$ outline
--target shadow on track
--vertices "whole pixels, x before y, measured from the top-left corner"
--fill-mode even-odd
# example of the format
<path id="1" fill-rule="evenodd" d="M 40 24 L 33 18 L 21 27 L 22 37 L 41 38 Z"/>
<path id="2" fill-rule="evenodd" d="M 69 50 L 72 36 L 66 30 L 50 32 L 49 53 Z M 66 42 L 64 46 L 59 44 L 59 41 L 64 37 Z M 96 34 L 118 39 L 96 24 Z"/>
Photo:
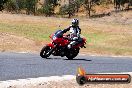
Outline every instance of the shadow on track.
<path id="1" fill-rule="evenodd" d="M 56 59 L 61 60 L 68 60 L 69 62 L 69 59 L 57 58 L 51 58 L 47 57 L 49 58 L 43 58 L 45 59 L 49 60 L 47 59 L 52 60 L 58 60 Z M 91 61 L 93 60 L 81 59 L 73 59 L 70 61 Z"/>
<path id="2" fill-rule="evenodd" d="M 42 58 L 44 59 L 48 59 L 46 60 L 50 59 L 48 60 L 58 59 L 59 60 L 63 58 L 53 58 L 47 57 L 49 58 Z"/>
<path id="3" fill-rule="evenodd" d="M 72 59 L 74 62 L 74 60 L 77 61 L 91 61 L 93 60 L 81 59 Z M 70 60 L 68 59 L 62 59 L 65 60 Z"/>

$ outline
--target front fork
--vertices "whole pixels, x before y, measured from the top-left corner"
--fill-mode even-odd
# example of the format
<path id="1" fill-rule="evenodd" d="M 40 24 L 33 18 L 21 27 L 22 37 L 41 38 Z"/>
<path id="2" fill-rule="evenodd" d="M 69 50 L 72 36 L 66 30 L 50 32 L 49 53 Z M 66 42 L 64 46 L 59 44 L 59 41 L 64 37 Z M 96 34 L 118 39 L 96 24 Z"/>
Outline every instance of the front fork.
<path id="1" fill-rule="evenodd" d="M 50 47 L 52 48 L 47 54 L 49 57 L 51 55 L 53 51 L 57 48 L 57 43 L 56 45 L 55 43 L 54 48 Z"/>

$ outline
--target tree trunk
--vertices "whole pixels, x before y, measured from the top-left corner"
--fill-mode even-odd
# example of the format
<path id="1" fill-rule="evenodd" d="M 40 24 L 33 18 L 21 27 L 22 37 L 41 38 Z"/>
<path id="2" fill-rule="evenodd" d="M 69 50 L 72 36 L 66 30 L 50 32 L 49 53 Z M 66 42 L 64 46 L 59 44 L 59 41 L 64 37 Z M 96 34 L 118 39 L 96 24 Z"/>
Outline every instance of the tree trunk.
<path id="1" fill-rule="evenodd" d="M 19 13 L 19 4 L 18 6 L 19 0 L 16 0 L 15 4 L 16 8 L 16 13 Z"/>
<path id="2" fill-rule="evenodd" d="M 85 1 L 86 7 L 85 6 L 87 13 L 86 15 L 89 17 L 91 16 L 91 9 L 92 5 L 91 0 L 87 0 Z"/>
<path id="3" fill-rule="evenodd" d="M 34 15 L 37 15 L 37 4 L 36 2 L 34 9 Z"/>

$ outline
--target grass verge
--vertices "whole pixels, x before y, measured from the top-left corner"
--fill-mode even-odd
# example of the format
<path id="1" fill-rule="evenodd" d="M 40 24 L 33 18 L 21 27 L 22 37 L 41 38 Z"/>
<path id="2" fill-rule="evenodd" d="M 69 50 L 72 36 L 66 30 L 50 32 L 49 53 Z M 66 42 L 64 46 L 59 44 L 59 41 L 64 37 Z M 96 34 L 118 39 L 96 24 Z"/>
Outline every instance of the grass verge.
<path id="1" fill-rule="evenodd" d="M 117 21 L 114 20 L 118 18 L 116 16 L 113 16 L 109 17 L 105 17 L 101 19 L 99 18 L 91 19 L 85 20 L 87 19 L 80 19 L 80 26 L 82 29 L 82 35 L 86 37 L 87 39 L 87 48 L 82 50 L 84 52 L 95 54 L 99 54 L 116 55 L 132 55 L 132 25 L 130 24 L 124 24 L 123 25 L 122 20 L 118 19 Z M 5 14 L 5 18 L 0 18 L 0 32 L 3 33 L 7 33 L 12 34 L 18 36 L 23 36 L 36 42 L 36 44 L 39 43 L 44 42 L 48 42 L 50 41 L 49 36 L 52 33 L 59 28 L 59 29 L 63 29 L 67 27 L 70 25 L 70 21 L 71 19 L 56 18 L 50 17 L 52 18 L 39 17 L 29 16 L 25 16 L 22 18 L 24 16 L 19 15 L 17 15 Z M 128 12 L 127 14 L 126 12 L 127 16 L 126 18 L 124 12 L 123 14 L 121 14 L 125 17 L 122 19 L 128 19 Z M 129 22 L 130 20 L 126 21 L 124 22 Z M 60 25 L 62 27 L 57 27 Z M 40 46 L 41 46 L 41 44 L 37 44 Z M 1 49 L 2 47 L 4 45 L 1 45 Z M 0 16 L 4 16 L 2 15 L 0 15 Z M 118 20 L 118 24 L 117 22 Z"/>

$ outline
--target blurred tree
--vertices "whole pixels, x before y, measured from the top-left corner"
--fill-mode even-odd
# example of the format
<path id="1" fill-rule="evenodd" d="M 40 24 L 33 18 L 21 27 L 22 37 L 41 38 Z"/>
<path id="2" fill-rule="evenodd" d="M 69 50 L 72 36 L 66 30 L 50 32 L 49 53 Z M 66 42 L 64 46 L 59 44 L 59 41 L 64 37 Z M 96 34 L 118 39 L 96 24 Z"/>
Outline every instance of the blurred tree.
<path id="1" fill-rule="evenodd" d="M 95 5 L 99 4 L 100 0 L 85 0 L 84 5 L 85 8 L 87 12 L 86 15 L 90 17 L 91 15 L 91 11 L 94 11 L 92 7 Z"/>
<path id="2" fill-rule="evenodd" d="M 61 6 L 60 10 L 60 14 L 63 15 L 68 15 L 69 19 L 72 15 L 73 17 L 77 11 L 78 12 L 79 9 L 82 4 L 83 6 L 84 0 L 77 0 L 71 1 L 69 0 L 69 4 L 68 4 Z"/>
<path id="3" fill-rule="evenodd" d="M 4 8 L 4 4 L 7 3 L 8 0 L 0 0 L 0 10 L 1 12 Z"/>
<path id="4" fill-rule="evenodd" d="M 6 7 L 7 11 L 14 12 L 14 11 L 18 13 L 20 12 L 18 11 L 25 9 L 27 14 L 35 14 L 36 10 L 35 6 L 36 8 L 36 4 L 37 0 L 8 0 L 7 5 L 6 3 Z"/>
<path id="5" fill-rule="evenodd" d="M 45 15 L 46 16 L 50 16 L 54 14 L 54 8 L 52 4 L 47 4 L 49 5 L 45 5 L 43 8 L 43 12 Z"/>
<path id="6" fill-rule="evenodd" d="M 75 9 L 77 13 L 79 9 L 83 4 L 85 0 L 75 0 L 74 4 L 75 2 Z"/>
<path id="7" fill-rule="evenodd" d="M 75 6 L 72 4 L 68 4 L 70 5 L 65 5 L 60 8 L 60 13 L 59 11 L 60 15 L 68 15 L 69 18 L 74 15 L 75 11 Z"/>
<path id="8" fill-rule="evenodd" d="M 46 16 L 50 16 L 54 14 L 54 10 L 55 8 L 58 4 L 57 0 L 45 0 L 43 5 L 42 8 L 41 7 L 38 11 L 38 13 L 44 14 Z"/>
<path id="9" fill-rule="evenodd" d="M 26 7 L 26 11 L 28 15 L 30 14 L 34 14 L 35 16 L 36 10 L 36 6 L 37 0 L 26 0 L 25 4 L 26 2 L 26 6 L 24 7 Z"/>
<path id="10" fill-rule="evenodd" d="M 7 5 L 6 3 L 6 7 L 7 11 L 11 12 L 15 11 L 16 13 L 17 9 L 16 4 L 16 0 L 8 0 Z"/>

